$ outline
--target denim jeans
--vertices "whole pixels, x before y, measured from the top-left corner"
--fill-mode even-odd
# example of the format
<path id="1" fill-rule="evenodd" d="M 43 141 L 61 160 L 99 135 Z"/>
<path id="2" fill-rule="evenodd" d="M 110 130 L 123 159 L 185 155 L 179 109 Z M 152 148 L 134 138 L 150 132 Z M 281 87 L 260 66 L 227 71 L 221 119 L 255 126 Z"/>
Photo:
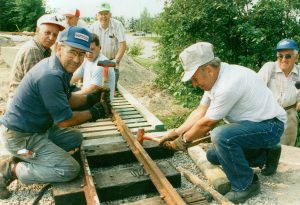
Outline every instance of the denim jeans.
<path id="1" fill-rule="evenodd" d="M 249 187 L 252 181 L 254 173 L 250 166 L 260 166 L 266 161 L 264 149 L 271 148 L 280 143 L 280 138 L 284 130 L 284 123 L 275 118 L 272 119 L 260 122 L 244 121 L 236 123 L 232 123 L 220 126 L 212 130 L 211 135 L 212 145 L 207 153 L 207 160 L 214 164 L 220 164 L 231 184 L 232 191 L 244 191 Z"/>
<path id="2" fill-rule="evenodd" d="M 2 125 L 0 131 L 0 136 L 3 144 L 9 153 L 22 160 L 16 165 L 16 175 L 21 182 L 25 184 L 55 182 L 63 182 L 72 180 L 77 176 L 80 170 L 80 167 L 77 161 L 67 152 L 81 145 L 82 141 L 82 134 L 77 130 L 70 128 L 61 128 L 56 125 L 54 125 L 44 133 L 24 133 L 11 130 Z M 26 149 L 35 154 L 30 156 L 26 155 L 18 154 L 18 151 Z"/>

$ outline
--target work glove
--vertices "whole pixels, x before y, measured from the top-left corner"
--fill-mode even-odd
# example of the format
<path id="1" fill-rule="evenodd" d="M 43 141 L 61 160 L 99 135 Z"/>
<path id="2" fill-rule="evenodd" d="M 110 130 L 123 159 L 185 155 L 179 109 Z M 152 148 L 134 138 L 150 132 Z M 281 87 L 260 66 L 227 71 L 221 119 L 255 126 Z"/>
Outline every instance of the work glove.
<path id="1" fill-rule="evenodd" d="M 159 145 L 161 146 L 167 141 L 172 141 L 179 137 L 178 133 L 174 130 L 176 129 L 173 129 L 173 130 L 161 138 L 160 141 Z"/>
<path id="2" fill-rule="evenodd" d="M 97 90 L 91 93 L 87 94 L 87 105 L 90 107 L 97 103 L 98 101 L 99 103 L 102 97 L 102 95 L 107 95 L 107 92 L 109 97 L 109 88 L 104 87 L 100 87 L 99 90 Z M 104 93 L 106 94 L 103 94 Z"/>
<path id="3" fill-rule="evenodd" d="M 90 108 L 89 110 L 92 116 L 92 120 L 91 118 L 92 121 L 97 121 L 95 120 L 100 119 L 106 118 L 109 116 L 106 113 L 104 108 L 101 102 L 99 102 L 97 103 Z"/>
<path id="4" fill-rule="evenodd" d="M 91 93 L 87 94 L 87 104 L 90 108 L 91 107 L 97 103 L 98 102 L 100 102 L 102 92 L 99 88 L 99 90 L 94 91 Z"/>
<path id="5" fill-rule="evenodd" d="M 186 151 L 189 146 L 192 142 L 184 142 L 183 137 L 182 135 L 180 136 L 174 140 L 172 141 L 167 141 L 162 144 L 163 147 L 171 150 L 182 151 Z"/>

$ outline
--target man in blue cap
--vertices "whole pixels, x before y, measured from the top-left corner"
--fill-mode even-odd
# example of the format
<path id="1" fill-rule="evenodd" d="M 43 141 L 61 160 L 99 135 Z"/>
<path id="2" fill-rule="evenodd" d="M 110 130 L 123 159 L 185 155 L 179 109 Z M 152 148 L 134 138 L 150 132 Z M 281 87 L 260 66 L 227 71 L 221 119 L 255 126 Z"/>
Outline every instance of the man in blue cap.
<path id="1" fill-rule="evenodd" d="M 276 48 L 277 56 L 277 61 L 273 62 L 266 62 L 260 70 L 258 74 L 261 76 L 269 88 L 270 88 L 279 104 L 286 110 L 288 118 L 287 122 L 287 126 L 283 135 L 281 139 L 281 144 L 292 146 L 294 146 L 296 141 L 297 133 L 298 121 L 297 116 L 297 112 L 300 108 L 300 98 L 299 91 L 295 88 L 295 83 L 300 80 L 300 67 L 296 64 L 298 60 L 298 48 L 297 44 L 294 40 L 290 39 L 283 39 L 278 43 Z"/>
<path id="2" fill-rule="evenodd" d="M 56 54 L 41 61 L 32 68 L 23 79 L 17 89 L 9 110 L 5 114 L 1 120 L 0 137 L 4 146 L 11 155 L 20 160 L 18 163 L 13 159 L 0 160 L 0 199 L 7 199 L 11 194 L 6 188 L 14 179 L 18 179 L 25 184 L 53 182 L 65 182 L 74 179 L 78 174 L 80 170 L 79 164 L 68 152 L 73 150 L 81 146 L 82 138 L 82 134 L 78 131 L 69 127 L 91 120 L 95 121 L 100 118 L 106 118 L 109 114 L 107 109 L 111 108 L 109 102 L 100 101 L 101 91 L 87 95 L 73 95 L 70 91 L 70 80 L 74 71 L 82 64 L 86 52 L 90 52 L 90 45 L 91 35 L 86 29 L 78 27 L 70 27 L 61 33 Z M 89 110 L 74 112 L 72 110 L 85 105 L 89 105 Z"/>

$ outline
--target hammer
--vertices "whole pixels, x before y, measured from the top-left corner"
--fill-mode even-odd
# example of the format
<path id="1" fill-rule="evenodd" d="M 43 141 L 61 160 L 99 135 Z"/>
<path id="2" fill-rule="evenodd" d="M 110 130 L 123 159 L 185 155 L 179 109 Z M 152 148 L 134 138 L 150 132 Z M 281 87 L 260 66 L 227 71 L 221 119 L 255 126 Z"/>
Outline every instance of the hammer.
<path id="1" fill-rule="evenodd" d="M 106 84 L 108 80 L 108 68 L 111 67 L 116 67 L 116 63 L 114 61 L 108 60 L 101 60 L 103 61 L 98 61 L 97 64 L 98 66 L 102 66 L 103 68 L 103 76 L 102 85 L 105 86 L 106 86 Z"/>
<path id="2" fill-rule="evenodd" d="M 148 140 L 158 143 L 162 142 L 160 141 L 162 140 L 157 138 L 146 136 L 145 137 L 145 132 L 143 128 L 139 128 L 141 129 L 138 129 L 137 136 L 136 138 L 138 142 L 142 145 L 144 140 Z M 207 142 L 210 141 L 210 136 L 205 136 L 205 137 L 195 140 L 191 143 L 190 143 L 189 147 L 191 147 L 203 142 Z"/>

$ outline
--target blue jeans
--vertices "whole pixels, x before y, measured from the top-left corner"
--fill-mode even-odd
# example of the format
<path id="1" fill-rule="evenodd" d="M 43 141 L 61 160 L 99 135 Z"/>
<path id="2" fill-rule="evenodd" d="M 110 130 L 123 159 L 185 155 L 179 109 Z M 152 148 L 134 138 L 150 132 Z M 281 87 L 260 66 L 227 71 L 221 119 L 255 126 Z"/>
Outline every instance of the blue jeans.
<path id="1" fill-rule="evenodd" d="M 11 130 L 2 125 L 0 135 L 4 147 L 14 156 L 22 160 L 22 161 L 17 164 L 16 171 L 16 175 L 21 182 L 25 184 L 55 182 L 65 182 L 74 179 L 78 174 L 80 170 L 80 167 L 77 161 L 67 152 L 77 147 L 80 147 L 82 142 L 82 134 L 77 130 L 70 128 L 61 128 L 56 125 L 54 125 L 44 133 L 24 133 Z M 30 150 L 35 153 L 35 156 L 29 156 L 18 154 L 18 151 L 25 149 Z"/>
<path id="2" fill-rule="evenodd" d="M 231 184 L 232 191 L 244 191 L 251 185 L 253 177 L 253 171 L 249 166 L 260 166 L 266 161 L 264 149 L 271 148 L 278 144 L 280 142 L 280 138 L 284 130 L 284 123 L 275 118 L 259 122 L 244 121 L 236 123 L 232 123 L 220 126 L 212 130 L 211 134 L 212 146 L 207 153 L 207 160 L 214 164 L 220 164 Z M 252 149 L 253 153 L 250 153 Z"/>

